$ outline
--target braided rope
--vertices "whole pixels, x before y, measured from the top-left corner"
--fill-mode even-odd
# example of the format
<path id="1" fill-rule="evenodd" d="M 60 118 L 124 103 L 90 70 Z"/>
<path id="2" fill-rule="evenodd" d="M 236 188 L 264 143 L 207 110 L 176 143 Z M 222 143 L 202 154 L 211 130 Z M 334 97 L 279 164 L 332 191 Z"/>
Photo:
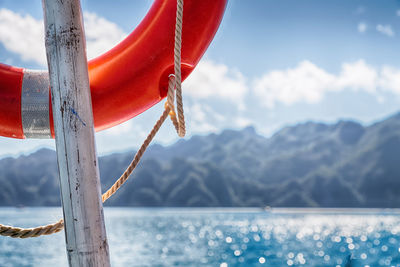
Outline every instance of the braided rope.
<path id="1" fill-rule="evenodd" d="M 0 224 L 0 235 L 4 236 L 8 236 L 14 238 L 21 238 L 38 237 L 42 235 L 48 235 L 59 232 L 59 231 L 63 230 L 64 226 L 64 222 L 62 219 L 57 222 L 56 223 L 38 227 L 34 228 L 22 228 L 4 225 Z"/>
<path id="2" fill-rule="evenodd" d="M 183 106 L 182 94 L 181 77 L 181 51 L 182 35 L 183 13 L 183 0 L 177 0 L 177 8 L 176 17 L 175 34 L 174 57 L 175 86 L 176 88 L 176 97 L 178 117 L 178 130 L 177 132 L 180 137 L 184 137 L 186 132 L 185 125 Z M 171 102 L 170 104 L 171 109 L 174 109 Z M 173 117 L 170 118 L 173 119 Z"/>
<path id="3" fill-rule="evenodd" d="M 169 107 L 165 107 L 164 111 L 157 122 L 154 126 L 152 130 L 143 143 L 140 148 L 135 155 L 134 158 L 128 167 L 120 177 L 102 196 L 102 201 L 104 202 L 114 194 L 127 180 L 131 174 L 138 164 L 145 151 L 152 140 L 162 125 L 166 118 L 167 118 L 170 111 Z"/>
<path id="4" fill-rule="evenodd" d="M 169 77 L 167 102 L 165 104 L 165 108 L 162 114 L 145 140 L 127 168 L 117 181 L 102 195 L 102 201 L 103 203 L 113 195 L 128 179 L 140 161 L 145 151 L 168 116 L 168 114 L 179 136 L 184 138 L 186 131 L 185 126 L 182 95 L 181 76 L 181 53 L 182 31 L 183 7 L 183 0 L 177 0 L 177 7 L 175 31 L 174 58 L 174 70 L 175 74 L 171 74 Z M 0 235 L 15 238 L 27 238 L 53 234 L 59 232 L 64 229 L 64 220 L 62 219 L 55 223 L 33 228 L 21 228 L 0 224 Z M 176 98 L 178 118 L 177 119 L 174 106 L 175 92 L 176 94 Z"/>

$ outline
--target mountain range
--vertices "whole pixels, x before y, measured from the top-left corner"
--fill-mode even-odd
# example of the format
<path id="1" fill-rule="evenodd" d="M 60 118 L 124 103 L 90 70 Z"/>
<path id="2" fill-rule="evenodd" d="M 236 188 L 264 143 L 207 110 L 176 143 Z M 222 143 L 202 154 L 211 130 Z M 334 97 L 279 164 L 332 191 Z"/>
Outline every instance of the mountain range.
<path id="1" fill-rule="evenodd" d="M 334 124 L 308 122 L 286 127 L 267 138 L 256 133 L 255 128 L 249 127 L 242 130 L 225 130 L 218 134 L 211 134 L 204 136 L 194 136 L 186 140 L 181 140 L 170 146 L 151 145 L 131 178 L 106 204 L 112 206 L 244 207 L 385 207 L 389 208 L 400 207 L 400 112 L 388 118 L 368 126 L 364 126 L 354 121 L 340 121 Z M 55 150 L 41 149 L 29 155 L 0 159 L 0 206 L 55 206 L 60 204 L 57 164 Z M 134 151 L 112 154 L 98 158 L 103 191 L 111 185 L 120 175 L 132 159 Z"/>

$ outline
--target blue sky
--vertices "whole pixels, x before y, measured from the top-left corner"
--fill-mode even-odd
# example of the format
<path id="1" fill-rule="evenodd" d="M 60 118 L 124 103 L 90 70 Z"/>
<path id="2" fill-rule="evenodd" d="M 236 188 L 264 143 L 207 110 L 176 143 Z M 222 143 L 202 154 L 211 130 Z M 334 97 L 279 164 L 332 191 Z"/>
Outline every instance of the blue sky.
<path id="1" fill-rule="evenodd" d="M 222 24 L 213 42 L 196 70 L 184 84 L 184 95 L 189 135 L 218 132 L 226 128 L 239 129 L 252 124 L 259 133 L 268 136 L 284 126 L 309 120 L 331 122 L 341 119 L 354 119 L 367 125 L 400 110 L 400 1 L 390 0 L 337 0 L 333 1 L 305 0 L 292 1 L 286 0 L 273 1 L 267 0 L 230 0 Z M 0 0 L 0 62 L 30 68 L 45 68 L 44 44 L 42 38 L 42 9 L 40 0 Z M 113 2 L 102 0 L 83 0 L 82 5 L 85 15 L 85 24 L 88 40 L 88 56 L 92 57 L 110 48 L 117 43 L 137 25 L 150 7 L 152 0 L 117 0 Z M 141 142 L 162 110 L 162 104 L 126 123 L 96 135 L 98 151 L 102 154 L 136 148 Z M 13 140 L 0 138 L 0 155 L 27 153 L 42 146 L 53 147 L 53 140 Z M 167 123 L 155 140 L 163 144 L 169 144 L 177 140 L 171 125 Z"/>

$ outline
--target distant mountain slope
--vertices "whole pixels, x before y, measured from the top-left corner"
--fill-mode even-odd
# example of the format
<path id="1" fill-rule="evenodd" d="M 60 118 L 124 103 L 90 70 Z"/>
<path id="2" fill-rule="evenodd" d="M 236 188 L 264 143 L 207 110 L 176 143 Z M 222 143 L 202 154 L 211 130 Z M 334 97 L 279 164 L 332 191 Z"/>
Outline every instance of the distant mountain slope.
<path id="1" fill-rule="evenodd" d="M 271 206 L 372 207 L 400 207 L 400 113 L 367 127 L 351 121 L 341 121 L 331 125 L 320 123 L 309 122 L 283 128 L 270 138 L 259 136 L 251 126 L 240 131 L 226 130 L 219 134 L 212 134 L 205 136 L 195 136 L 187 140 L 181 140 L 173 145 L 167 147 L 152 145 L 132 178 L 115 196 L 110 199 L 107 205 L 131 206 Z M 42 149 L 30 155 L 17 158 L 7 158 L 0 160 L 0 205 L 60 205 L 55 152 L 47 149 Z M 133 152 L 108 155 L 100 158 L 99 162 L 103 190 L 110 186 L 130 162 Z"/>

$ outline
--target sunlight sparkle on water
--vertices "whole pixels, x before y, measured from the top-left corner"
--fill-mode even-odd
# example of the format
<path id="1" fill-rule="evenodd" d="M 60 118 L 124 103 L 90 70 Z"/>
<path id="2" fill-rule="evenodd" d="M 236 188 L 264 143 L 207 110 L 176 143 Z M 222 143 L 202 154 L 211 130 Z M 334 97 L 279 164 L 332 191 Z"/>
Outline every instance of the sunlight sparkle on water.
<path id="1" fill-rule="evenodd" d="M 132 209 L 106 208 L 105 216 L 107 225 L 111 256 L 113 266 L 170 266 L 174 265 L 185 266 L 259 266 L 263 264 L 270 266 L 346 266 L 351 262 L 351 267 L 380 266 L 400 266 L 400 250 L 399 246 L 400 218 L 399 213 L 335 214 L 300 214 L 282 213 L 276 214 L 259 211 L 244 212 L 202 211 L 172 209 Z M 23 266 L 67 266 L 63 234 L 39 239 L 28 240 L 30 245 L 23 247 L 24 258 L 17 253 L 21 248 L 21 240 L 0 239 L 0 267 Z M 0 220 L 23 226 L 35 225 L 43 218 L 60 217 L 50 214 L 55 209 L 1 209 Z"/>

